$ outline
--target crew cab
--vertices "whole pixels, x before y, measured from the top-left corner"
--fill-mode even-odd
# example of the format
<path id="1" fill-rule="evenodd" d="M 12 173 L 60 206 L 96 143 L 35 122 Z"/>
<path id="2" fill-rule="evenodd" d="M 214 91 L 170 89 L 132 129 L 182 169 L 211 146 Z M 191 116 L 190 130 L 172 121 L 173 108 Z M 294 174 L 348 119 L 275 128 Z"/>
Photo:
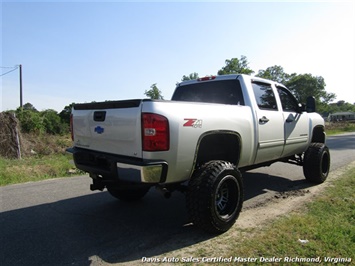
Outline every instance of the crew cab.
<path id="1" fill-rule="evenodd" d="M 151 187 L 157 187 L 167 198 L 175 189 L 186 193 L 187 209 L 193 223 L 207 231 L 215 233 L 225 232 L 234 224 L 242 208 L 243 200 L 243 182 L 241 173 L 248 170 L 281 161 L 295 164 L 302 166 L 305 178 L 311 182 L 320 183 L 325 181 L 329 172 L 330 154 L 325 142 L 324 121 L 320 115 L 315 112 L 315 98 L 309 97 L 306 105 L 301 105 L 285 86 L 273 81 L 241 74 L 211 76 L 179 83 L 170 101 L 161 100 L 141 99 L 75 104 L 72 110 L 71 123 L 73 147 L 68 149 L 73 155 L 76 167 L 89 173 L 93 181 L 91 190 L 102 190 L 106 188 L 111 195 L 123 201 L 131 201 L 143 198 Z"/>

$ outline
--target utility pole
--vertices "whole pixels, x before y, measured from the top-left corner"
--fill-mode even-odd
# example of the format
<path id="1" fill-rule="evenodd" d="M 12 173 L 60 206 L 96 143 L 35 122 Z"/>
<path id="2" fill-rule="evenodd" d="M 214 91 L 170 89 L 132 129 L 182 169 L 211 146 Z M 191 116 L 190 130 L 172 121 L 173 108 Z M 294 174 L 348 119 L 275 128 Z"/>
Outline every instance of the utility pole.
<path id="1" fill-rule="evenodd" d="M 23 105 L 23 101 L 22 88 L 22 66 L 20 63 L 19 68 L 19 74 L 20 90 L 20 107 L 22 110 Z"/>

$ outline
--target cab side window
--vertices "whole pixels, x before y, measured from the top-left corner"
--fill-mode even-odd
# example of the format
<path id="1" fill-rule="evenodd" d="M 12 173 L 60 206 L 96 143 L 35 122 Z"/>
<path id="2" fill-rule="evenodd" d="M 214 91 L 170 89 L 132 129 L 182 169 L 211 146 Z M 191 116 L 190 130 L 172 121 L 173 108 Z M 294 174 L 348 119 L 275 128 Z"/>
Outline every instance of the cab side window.
<path id="1" fill-rule="evenodd" d="M 276 101 L 274 93 L 272 89 L 271 84 L 256 82 L 252 82 L 252 86 L 254 91 L 255 98 L 258 105 L 259 109 L 266 110 L 272 110 L 276 111 L 278 110 Z"/>
<path id="2" fill-rule="evenodd" d="M 294 96 L 286 89 L 278 86 L 277 89 L 277 90 L 279 94 L 283 110 L 283 111 L 296 112 L 298 107 L 298 103 Z"/>

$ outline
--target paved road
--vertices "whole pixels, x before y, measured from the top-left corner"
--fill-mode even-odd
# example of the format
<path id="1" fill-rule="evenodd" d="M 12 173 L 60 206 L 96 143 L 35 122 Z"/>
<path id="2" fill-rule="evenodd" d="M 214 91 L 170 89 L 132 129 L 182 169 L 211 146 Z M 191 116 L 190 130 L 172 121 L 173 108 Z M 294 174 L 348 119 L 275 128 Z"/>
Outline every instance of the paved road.
<path id="1" fill-rule="evenodd" d="M 100 260 L 110 263 L 122 263 L 147 257 L 160 256 L 164 253 L 186 247 L 211 238 L 189 224 L 185 208 L 185 201 L 183 195 L 176 192 L 170 200 L 165 200 L 159 193 L 152 189 L 143 201 L 135 203 L 123 203 L 114 199 L 106 192 L 89 192 L 90 178 L 80 177 L 50 180 L 40 182 L 6 186 L 0 188 L 0 264 L 4 266 L 15 265 L 89 265 L 94 261 Z M 301 167 L 285 164 L 277 163 L 270 167 L 258 169 L 244 174 L 245 188 L 246 194 L 244 208 L 251 208 L 274 196 L 278 192 L 300 189 L 310 186 L 304 179 Z M 332 162 L 331 170 L 334 170 L 355 160 L 355 134 L 349 134 L 329 138 L 327 143 L 331 150 Z"/>

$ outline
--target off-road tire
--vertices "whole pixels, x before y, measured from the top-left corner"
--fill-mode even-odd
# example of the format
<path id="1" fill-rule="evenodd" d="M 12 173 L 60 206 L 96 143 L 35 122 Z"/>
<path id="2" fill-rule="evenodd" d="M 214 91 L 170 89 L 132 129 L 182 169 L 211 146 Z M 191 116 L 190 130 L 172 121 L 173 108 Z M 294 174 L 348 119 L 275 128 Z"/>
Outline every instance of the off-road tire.
<path id="1" fill-rule="evenodd" d="M 108 186 L 110 187 L 107 187 L 108 192 L 114 197 L 122 201 L 130 202 L 137 201 L 143 198 L 148 192 L 150 187 L 139 188 L 135 189 L 119 189 L 112 187 Z"/>
<path id="2" fill-rule="evenodd" d="M 243 184 L 240 172 L 237 169 L 233 164 L 223 161 L 210 161 L 195 171 L 189 183 L 186 194 L 187 209 L 191 220 L 194 225 L 206 231 L 216 234 L 222 233 L 230 229 L 237 219 L 242 208 L 243 200 Z"/>
<path id="3" fill-rule="evenodd" d="M 322 143 L 311 143 L 311 144 L 306 151 L 304 155 L 303 171 L 306 179 L 307 180 L 313 183 L 319 184 L 323 183 L 326 179 L 329 173 L 330 167 L 330 155 L 328 147 Z"/>

